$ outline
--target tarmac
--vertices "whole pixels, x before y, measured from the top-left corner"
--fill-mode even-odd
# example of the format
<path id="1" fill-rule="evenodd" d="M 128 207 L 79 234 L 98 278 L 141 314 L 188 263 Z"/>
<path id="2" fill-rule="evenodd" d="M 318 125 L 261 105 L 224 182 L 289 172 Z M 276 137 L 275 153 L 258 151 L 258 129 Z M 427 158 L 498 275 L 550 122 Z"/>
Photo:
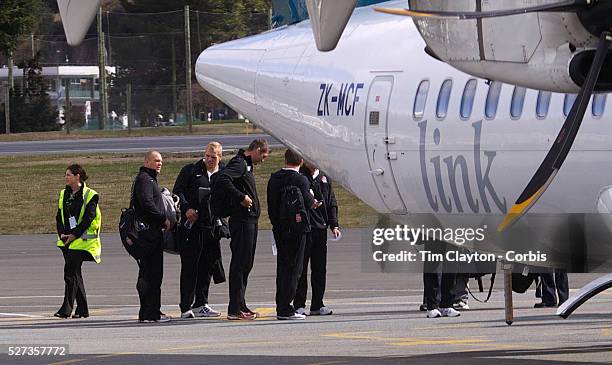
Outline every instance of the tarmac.
<path id="1" fill-rule="evenodd" d="M 11 155 L 29 155 L 79 153 L 136 153 L 145 152 L 153 149 L 163 152 L 190 152 L 199 151 L 211 141 L 217 141 L 221 143 L 225 150 L 244 148 L 255 138 L 265 138 L 272 147 L 281 147 L 280 142 L 273 137 L 265 134 L 243 134 L 239 135 L 199 135 L 177 136 L 135 137 L 113 138 L 70 139 L 37 141 L 24 141 L 4 142 L 0 143 L 0 156 Z"/>
<path id="2" fill-rule="evenodd" d="M 309 316 L 305 321 L 277 321 L 275 315 L 275 258 L 272 254 L 270 231 L 260 231 L 254 269 L 250 277 L 246 296 L 248 305 L 263 315 L 254 321 L 229 321 L 225 319 L 228 296 L 227 283 L 212 286 L 209 299 L 212 307 L 223 312 L 220 318 L 172 321 L 168 323 L 142 324 L 137 322 L 138 298 L 135 287 L 138 269 L 135 261 L 124 251 L 116 234 L 103 234 L 103 264 L 84 263 L 83 270 L 91 317 L 84 319 L 61 320 L 53 317 L 63 299 L 63 260 L 52 235 L 18 236 L 0 236 L 0 364 L 52 364 L 56 365 L 123 364 L 296 364 L 311 365 L 344 364 L 491 364 L 612 363 L 612 292 L 607 291 L 590 300 L 566 320 L 555 315 L 556 308 L 533 309 L 535 299 L 533 288 L 524 294 L 514 294 L 514 324 L 509 326 L 504 323 L 503 295 L 501 279 L 496 282 L 491 300 L 481 304 L 470 298 L 470 309 L 457 318 L 428 319 L 418 308 L 422 300 L 422 276 L 418 274 L 375 274 L 362 272 L 359 229 L 345 230 L 341 241 L 329 242 L 327 287 L 325 304 L 335 312 L 330 316 Z M 178 256 L 166 254 L 162 292 L 162 311 L 174 317 L 181 317 L 178 306 L 180 261 Z M 10 356 L 8 346 L 67 346 L 64 356 Z M 600 275 L 596 274 L 570 274 L 570 286 L 573 291 Z M 229 268 L 229 244 L 225 239 L 222 244 L 226 273 Z M 482 298 L 486 293 L 474 293 Z"/>

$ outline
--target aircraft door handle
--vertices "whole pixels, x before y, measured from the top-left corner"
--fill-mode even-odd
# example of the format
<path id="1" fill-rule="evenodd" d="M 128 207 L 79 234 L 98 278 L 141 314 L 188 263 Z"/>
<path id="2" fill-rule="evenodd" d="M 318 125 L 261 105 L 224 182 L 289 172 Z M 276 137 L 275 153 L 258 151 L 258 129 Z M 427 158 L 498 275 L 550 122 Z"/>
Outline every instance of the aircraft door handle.
<path id="1" fill-rule="evenodd" d="M 379 168 L 377 169 L 376 169 L 368 171 L 371 174 L 376 176 L 380 176 L 384 174 L 384 170 L 380 168 Z"/>
<path id="2" fill-rule="evenodd" d="M 397 152 L 390 152 L 386 154 L 385 157 L 388 160 L 397 160 Z"/>
<path id="3" fill-rule="evenodd" d="M 382 139 L 385 144 L 395 144 L 396 142 L 396 141 L 395 137 L 386 137 Z"/>

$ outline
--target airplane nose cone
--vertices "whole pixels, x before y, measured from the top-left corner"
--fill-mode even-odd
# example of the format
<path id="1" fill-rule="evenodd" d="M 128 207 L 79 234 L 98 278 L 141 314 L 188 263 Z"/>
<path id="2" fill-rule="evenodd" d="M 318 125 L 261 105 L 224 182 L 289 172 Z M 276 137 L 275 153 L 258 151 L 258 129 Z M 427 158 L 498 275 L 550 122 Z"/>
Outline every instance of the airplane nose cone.
<path id="1" fill-rule="evenodd" d="M 202 52 L 196 62 L 195 70 L 198 83 L 206 90 L 240 113 L 252 120 L 256 120 L 255 85 L 258 64 L 265 50 L 250 49 L 242 47 L 240 41 L 235 41 L 209 47 Z"/>

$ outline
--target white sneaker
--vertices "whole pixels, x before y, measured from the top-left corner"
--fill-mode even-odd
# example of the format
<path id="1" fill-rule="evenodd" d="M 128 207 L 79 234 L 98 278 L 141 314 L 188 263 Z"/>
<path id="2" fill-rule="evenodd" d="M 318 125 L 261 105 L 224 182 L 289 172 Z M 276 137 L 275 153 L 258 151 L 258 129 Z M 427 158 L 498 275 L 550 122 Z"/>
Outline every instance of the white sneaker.
<path id="1" fill-rule="evenodd" d="M 458 310 L 470 310 L 467 300 L 459 300 L 453 304 L 453 307 Z"/>
<path id="2" fill-rule="evenodd" d="M 310 315 L 329 315 L 333 314 L 333 311 L 327 307 L 323 306 L 318 310 L 310 310 Z"/>
<path id="3" fill-rule="evenodd" d="M 293 315 L 289 316 L 281 316 L 277 315 L 277 319 L 280 320 L 303 320 L 307 317 L 303 314 L 295 313 Z"/>
<path id="4" fill-rule="evenodd" d="M 162 314 L 161 316 L 160 314 L 160 319 L 156 322 L 161 323 L 163 323 L 170 322 L 172 319 L 173 318 L 164 314 Z"/>
<path id="5" fill-rule="evenodd" d="M 434 310 L 428 310 L 427 313 L 427 318 L 438 318 L 442 316 L 441 311 L 437 309 L 432 309 Z"/>
<path id="6" fill-rule="evenodd" d="M 191 319 L 195 318 L 195 315 L 193 311 L 191 310 L 189 310 L 181 314 L 181 318 L 184 319 Z"/>
<path id="7" fill-rule="evenodd" d="M 447 308 L 440 308 L 440 312 L 442 316 L 447 317 L 456 317 L 460 316 L 461 313 L 453 308 L 451 307 Z"/>
<path id="8" fill-rule="evenodd" d="M 301 308 L 296 309 L 296 313 L 304 315 L 307 314 L 304 312 L 306 312 L 305 308 L 301 307 Z"/>
<path id="9" fill-rule="evenodd" d="M 196 318 L 197 317 L 218 317 L 222 314 L 220 312 L 213 309 L 208 305 L 207 304 L 199 307 L 193 308 L 193 312 Z"/>

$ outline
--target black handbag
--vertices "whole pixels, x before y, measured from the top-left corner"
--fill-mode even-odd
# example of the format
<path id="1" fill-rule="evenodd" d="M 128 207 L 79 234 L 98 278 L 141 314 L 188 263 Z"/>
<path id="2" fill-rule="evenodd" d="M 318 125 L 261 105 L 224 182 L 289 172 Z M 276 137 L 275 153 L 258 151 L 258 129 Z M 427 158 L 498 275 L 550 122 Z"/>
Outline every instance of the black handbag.
<path id="1" fill-rule="evenodd" d="M 130 206 L 129 208 L 122 208 L 120 217 L 119 222 L 119 232 L 122 243 L 127 252 L 133 257 L 137 259 L 141 257 L 138 254 L 136 244 L 137 246 L 138 235 L 137 224 L 136 216 L 134 208 Z"/>
<path id="2" fill-rule="evenodd" d="M 128 208 L 122 208 L 119 223 L 119 230 L 120 238 L 125 249 L 130 255 L 137 260 L 147 255 L 151 248 L 147 246 L 141 238 L 143 232 L 149 229 L 149 226 L 138 219 L 134 207 L 134 201 L 133 193 L 135 181 L 134 179 L 131 190 L 130 204 Z"/>

